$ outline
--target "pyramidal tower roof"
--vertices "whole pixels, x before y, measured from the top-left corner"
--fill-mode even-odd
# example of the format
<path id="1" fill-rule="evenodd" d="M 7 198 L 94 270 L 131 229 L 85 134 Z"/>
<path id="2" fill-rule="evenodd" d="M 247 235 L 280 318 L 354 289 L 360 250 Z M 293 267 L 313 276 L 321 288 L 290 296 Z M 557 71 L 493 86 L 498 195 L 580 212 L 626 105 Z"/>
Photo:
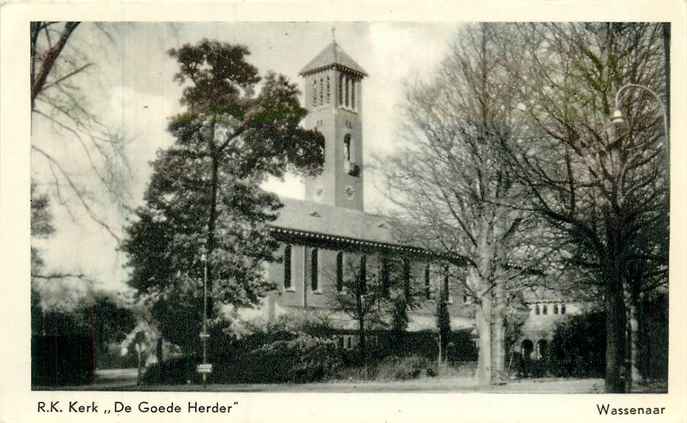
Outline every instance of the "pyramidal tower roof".
<path id="1" fill-rule="evenodd" d="M 341 67 L 351 72 L 356 73 L 362 76 L 367 76 L 367 74 L 360 65 L 355 62 L 347 53 L 343 51 L 336 41 L 333 41 L 326 47 L 299 72 L 299 75 L 303 76 L 320 71 L 333 66 Z"/>

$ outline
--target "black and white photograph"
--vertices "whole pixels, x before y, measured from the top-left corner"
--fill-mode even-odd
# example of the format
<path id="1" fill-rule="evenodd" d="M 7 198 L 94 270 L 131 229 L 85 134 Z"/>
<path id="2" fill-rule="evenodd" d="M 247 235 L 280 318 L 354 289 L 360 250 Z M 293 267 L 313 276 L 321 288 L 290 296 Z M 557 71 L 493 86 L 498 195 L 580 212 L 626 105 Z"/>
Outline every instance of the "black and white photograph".
<path id="1" fill-rule="evenodd" d="M 674 394 L 675 339 L 669 335 L 671 265 L 671 184 L 671 112 L 671 36 L 676 26 L 667 19 L 625 20 L 296 20 L 224 19 L 217 15 L 213 21 L 98 19 L 30 20 L 23 30 L 27 105 L 31 108 L 24 150 L 30 163 L 26 179 L 12 184 L 30 195 L 27 240 L 12 247 L 30 249 L 30 272 L 16 287 L 27 349 L 22 361 L 35 415 L 65 418 L 74 412 L 123 418 L 127 413 L 238 414 L 243 406 L 226 394 L 444 394 L 545 400 L 558 395 L 598 399 L 587 407 L 587 416 L 641 415 L 646 418 L 670 415 L 660 394 Z"/>

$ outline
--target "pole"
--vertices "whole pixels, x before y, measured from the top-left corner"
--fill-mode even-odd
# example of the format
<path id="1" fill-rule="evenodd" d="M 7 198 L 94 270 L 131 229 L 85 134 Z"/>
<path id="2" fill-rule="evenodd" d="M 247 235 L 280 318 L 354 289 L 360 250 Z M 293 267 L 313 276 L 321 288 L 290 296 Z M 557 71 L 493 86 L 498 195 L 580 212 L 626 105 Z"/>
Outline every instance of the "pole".
<path id="1" fill-rule="evenodd" d="M 203 262 L 203 316 L 202 331 L 201 338 L 202 336 L 203 359 L 203 364 L 207 364 L 207 298 L 207 258 L 205 253 L 202 253 L 201 259 Z M 202 378 L 204 387 L 207 387 L 207 373 L 202 373 Z"/>

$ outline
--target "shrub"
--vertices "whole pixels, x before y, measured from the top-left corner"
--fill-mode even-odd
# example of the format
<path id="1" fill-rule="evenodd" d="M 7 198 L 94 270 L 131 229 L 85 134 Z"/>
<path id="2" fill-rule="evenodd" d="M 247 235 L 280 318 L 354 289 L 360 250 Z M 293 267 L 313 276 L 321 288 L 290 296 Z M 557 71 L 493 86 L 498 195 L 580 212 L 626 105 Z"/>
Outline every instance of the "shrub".
<path id="1" fill-rule="evenodd" d="M 339 353 L 336 342 L 331 339 L 316 337 L 301 332 L 295 339 L 276 341 L 262 346 L 247 355 L 248 362 L 258 364 L 252 370 L 254 382 L 262 382 L 279 383 L 288 382 L 301 383 L 317 381 L 333 377 L 337 370 L 343 366 L 343 361 Z"/>
<path id="2" fill-rule="evenodd" d="M 149 366 L 145 371 L 142 377 L 143 384 L 184 384 L 189 380 L 195 383 L 201 382 L 200 376 L 195 372 L 196 365 L 201 362 L 193 356 L 184 356 L 182 357 L 177 357 L 165 360 L 161 363 L 155 363 Z"/>
<path id="3" fill-rule="evenodd" d="M 437 375 L 436 363 L 421 356 L 414 355 L 405 357 L 390 356 L 380 362 L 376 369 L 374 379 L 383 381 L 388 380 L 404 380 L 415 379 L 421 376 L 432 375 Z"/>
<path id="4" fill-rule="evenodd" d="M 574 316 L 570 316 L 556 327 L 551 345 L 549 360 L 549 369 L 556 376 L 594 377 L 603 377 L 605 370 L 605 316 L 603 312 L 597 311 Z"/>
<path id="5" fill-rule="evenodd" d="M 333 377 L 338 369 L 342 367 L 343 361 L 333 340 L 317 337 L 302 333 L 294 334 L 283 333 L 274 336 L 279 339 L 255 346 L 265 334 L 245 338 L 242 347 L 236 346 L 232 351 L 233 355 L 226 354 L 209 358 L 213 365 L 213 372 L 208 379 L 210 383 L 302 383 L 319 381 Z M 200 360 L 195 356 L 186 356 L 165 361 L 161 364 L 154 364 L 147 369 L 143 378 L 144 383 L 183 384 L 188 380 L 198 384 L 201 380 L 195 369 Z M 256 347 L 250 350 L 245 347 Z"/>

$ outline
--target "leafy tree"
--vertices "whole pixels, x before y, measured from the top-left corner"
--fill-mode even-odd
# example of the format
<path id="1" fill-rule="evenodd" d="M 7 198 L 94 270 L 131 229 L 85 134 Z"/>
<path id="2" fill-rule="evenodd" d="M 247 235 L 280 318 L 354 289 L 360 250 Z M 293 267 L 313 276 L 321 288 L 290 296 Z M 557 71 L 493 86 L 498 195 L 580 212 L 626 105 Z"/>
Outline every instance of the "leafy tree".
<path id="1" fill-rule="evenodd" d="M 180 64 L 175 79 L 184 87 L 181 102 L 187 110 L 171 119 L 169 130 L 175 137 L 175 145 L 159 152 L 152 164 L 153 172 L 145 197 L 145 204 L 136 210 L 136 218 L 128 227 L 123 249 L 128 255 L 132 273 L 130 284 L 150 299 L 153 314 L 166 338 L 190 349 L 202 318 L 201 308 L 204 270 L 200 255 L 207 254 L 207 284 L 209 295 L 209 318 L 221 319 L 220 306 L 253 306 L 271 286 L 264 278 L 260 263 L 273 260 L 277 242 L 271 237 L 267 224 L 275 220 L 281 204 L 275 195 L 264 191 L 259 187 L 268 175 L 282 177 L 287 170 L 308 174 L 319 173 L 323 160 L 324 139 L 318 132 L 301 129 L 299 125 L 307 111 L 299 105 L 297 87 L 283 76 L 270 73 L 261 79 L 257 69 L 246 60 L 249 53 L 247 47 L 203 39 L 195 45 L 186 45 L 168 52 Z"/>

